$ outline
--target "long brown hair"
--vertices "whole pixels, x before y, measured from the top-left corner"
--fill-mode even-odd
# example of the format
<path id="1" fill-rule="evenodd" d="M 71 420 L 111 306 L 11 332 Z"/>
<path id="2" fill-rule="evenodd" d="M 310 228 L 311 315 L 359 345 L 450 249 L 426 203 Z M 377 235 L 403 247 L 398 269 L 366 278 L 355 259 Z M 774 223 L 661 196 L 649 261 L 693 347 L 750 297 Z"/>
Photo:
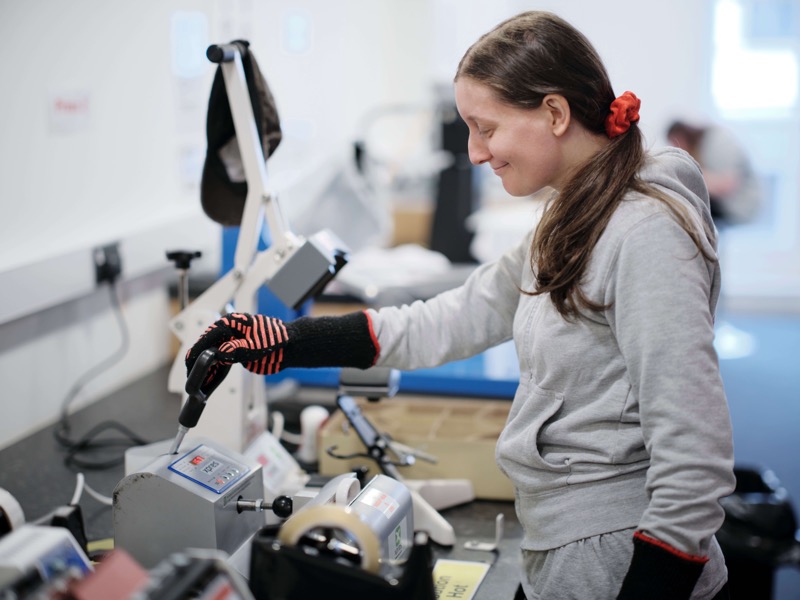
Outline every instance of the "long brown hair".
<path id="1" fill-rule="evenodd" d="M 635 122 L 628 131 L 618 136 L 575 171 L 554 200 L 549 203 L 537 228 L 532 242 L 531 267 L 535 276 L 536 290 L 522 292 L 531 295 L 548 293 L 560 314 L 569 319 L 577 317 L 580 308 L 601 311 L 609 307 L 593 301 L 585 295 L 580 284 L 592 251 L 625 193 L 631 190 L 657 198 L 667 204 L 670 212 L 692 238 L 699 251 L 708 259 L 715 260 L 703 248 L 701 234 L 693 224 L 686 209 L 676 201 L 647 184 L 637 176 L 646 158 L 642 134 Z M 524 109 L 537 109 L 547 94 L 560 94 L 568 101 L 572 117 L 590 132 L 605 135 L 605 121 L 615 96 L 606 70 L 597 52 L 584 35 L 562 19 L 548 12 L 529 11 L 504 21 L 470 47 L 459 64 L 455 78 L 468 77 L 489 87 L 499 101 Z"/>

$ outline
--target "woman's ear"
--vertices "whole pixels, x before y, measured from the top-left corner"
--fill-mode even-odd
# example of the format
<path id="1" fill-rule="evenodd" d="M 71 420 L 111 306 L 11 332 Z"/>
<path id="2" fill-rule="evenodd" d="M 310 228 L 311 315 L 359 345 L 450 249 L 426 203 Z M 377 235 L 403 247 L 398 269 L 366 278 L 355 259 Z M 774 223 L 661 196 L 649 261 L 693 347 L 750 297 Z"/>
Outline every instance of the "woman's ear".
<path id="1" fill-rule="evenodd" d="M 557 94 L 548 94 L 543 98 L 542 105 L 547 112 L 550 120 L 550 125 L 553 133 L 558 137 L 564 134 L 567 130 L 570 122 L 571 116 L 569 104 L 564 96 Z"/>

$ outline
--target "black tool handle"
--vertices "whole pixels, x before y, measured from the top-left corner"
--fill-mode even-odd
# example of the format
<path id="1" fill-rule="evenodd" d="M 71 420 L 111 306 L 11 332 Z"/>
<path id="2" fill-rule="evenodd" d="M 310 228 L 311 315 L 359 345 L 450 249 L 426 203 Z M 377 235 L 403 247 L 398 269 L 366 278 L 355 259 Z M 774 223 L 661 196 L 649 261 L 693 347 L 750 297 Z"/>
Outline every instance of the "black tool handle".
<path id="1" fill-rule="evenodd" d="M 182 408 L 178 418 L 179 424 L 187 428 L 191 428 L 196 426 L 205 407 L 205 402 L 193 396 L 189 396 Z"/>
<path id="2" fill-rule="evenodd" d="M 224 378 L 220 377 L 209 385 L 203 386 L 211 369 L 216 364 L 216 349 L 210 348 L 202 352 L 196 361 L 188 377 L 185 389 L 188 395 L 188 399 L 181 410 L 179 417 L 179 423 L 185 427 L 192 427 L 196 426 L 203 411 L 208 398 Z"/>

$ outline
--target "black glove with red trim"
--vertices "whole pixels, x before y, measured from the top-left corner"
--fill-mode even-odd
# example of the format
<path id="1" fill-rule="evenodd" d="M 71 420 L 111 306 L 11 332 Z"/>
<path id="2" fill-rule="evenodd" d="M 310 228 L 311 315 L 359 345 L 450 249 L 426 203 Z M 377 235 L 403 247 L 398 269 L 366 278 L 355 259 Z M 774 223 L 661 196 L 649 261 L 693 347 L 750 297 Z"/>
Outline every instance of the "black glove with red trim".
<path id="1" fill-rule="evenodd" d="M 187 374 L 191 371 L 198 356 L 208 348 L 215 348 L 218 364 L 224 367 L 234 363 L 239 363 L 252 372 L 264 375 L 276 373 L 286 367 L 353 367 L 365 369 L 373 365 L 378 355 L 378 348 L 367 314 L 362 311 L 336 317 L 304 317 L 288 323 L 272 317 L 242 313 L 232 313 L 224 316 L 208 327 L 186 355 Z M 210 375 L 209 380 L 228 374 L 226 369 L 218 369 Z"/>
<path id="2" fill-rule="evenodd" d="M 634 534 L 634 550 L 631 564 L 616 600 L 689 600 L 695 586 L 708 559 L 704 557 L 694 556 L 680 551 L 639 531 Z"/>

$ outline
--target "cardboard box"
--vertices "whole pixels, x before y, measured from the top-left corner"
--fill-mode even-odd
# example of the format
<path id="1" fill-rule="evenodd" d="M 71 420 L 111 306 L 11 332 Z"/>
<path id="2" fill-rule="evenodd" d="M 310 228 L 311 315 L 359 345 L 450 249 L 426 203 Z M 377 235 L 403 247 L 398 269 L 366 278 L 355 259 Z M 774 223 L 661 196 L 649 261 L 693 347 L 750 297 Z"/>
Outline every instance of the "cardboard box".
<path id="1" fill-rule="evenodd" d="M 402 395 L 373 403 L 358 398 L 358 403 L 367 419 L 381 432 L 387 434 L 394 440 L 436 456 L 438 460 L 435 465 L 419 459 L 413 466 L 400 468 L 401 475 L 408 479 L 436 479 L 449 478 L 468 479 L 472 482 L 476 498 L 494 500 L 514 500 L 513 484 L 499 471 L 494 458 L 496 441 L 506 421 L 512 402 L 505 400 L 482 400 L 426 397 Z M 328 448 L 336 446 L 335 453 L 341 455 L 366 452 L 365 447 L 341 411 L 336 410 L 320 430 L 320 473 L 324 475 L 341 474 L 361 465 L 370 467 L 369 477 L 380 472 L 373 460 L 366 458 L 337 459 L 327 453 Z"/>
<path id="2" fill-rule="evenodd" d="M 397 246 L 405 244 L 418 244 L 425 247 L 429 247 L 433 215 L 433 208 L 431 204 L 412 203 L 395 206 L 393 210 L 393 234 L 392 245 Z"/>

